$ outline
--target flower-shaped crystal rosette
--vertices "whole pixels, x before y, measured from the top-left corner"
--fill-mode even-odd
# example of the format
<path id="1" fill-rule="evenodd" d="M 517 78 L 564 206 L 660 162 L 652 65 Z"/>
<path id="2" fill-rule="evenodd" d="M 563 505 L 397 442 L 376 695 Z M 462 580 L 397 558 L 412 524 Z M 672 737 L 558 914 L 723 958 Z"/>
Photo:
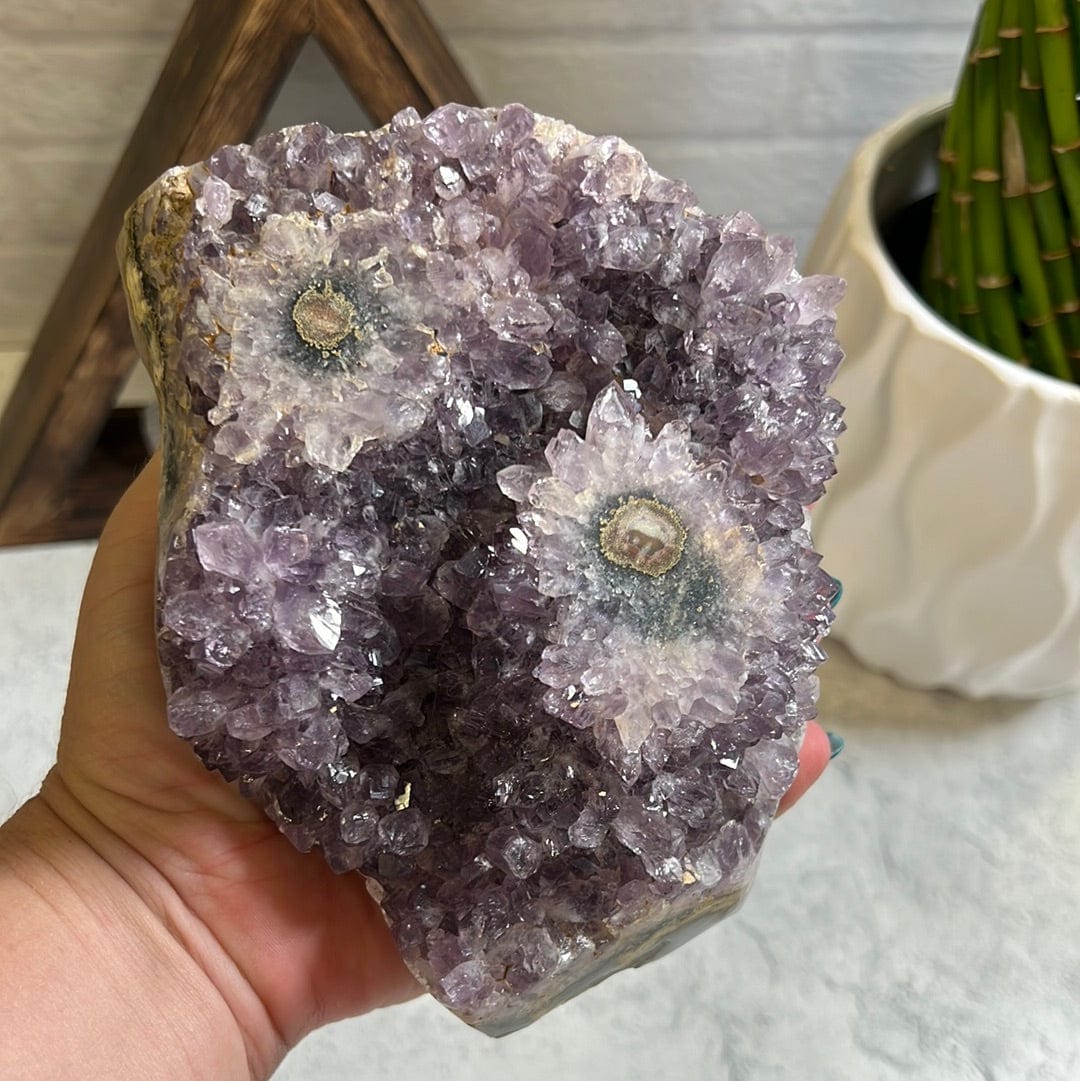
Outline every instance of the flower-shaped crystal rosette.
<path id="1" fill-rule="evenodd" d="M 751 641 L 760 637 L 799 638 L 800 627 L 775 592 L 769 547 L 760 546 L 741 504 L 760 501 L 762 495 L 727 461 L 702 462 L 683 425 L 671 422 L 652 438 L 638 405 L 614 385 L 598 397 L 589 415 L 585 438 L 564 428 L 545 451 L 551 472 L 512 466 L 498 476 L 504 492 L 519 503 L 520 549 L 535 564 L 539 592 L 561 601 L 558 618 L 536 675 L 550 689 L 543 698 L 548 711 L 577 728 L 589 728 L 609 759 L 631 776 L 641 770 L 640 753 L 653 769 L 662 769 L 673 747 L 689 748 L 700 742 L 706 730 L 733 718 L 750 667 Z M 681 534 L 661 572 L 628 564 L 604 540 L 605 526 L 621 509 L 639 509 L 638 534 L 664 529 L 664 518 L 673 521 Z"/>
<path id="2" fill-rule="evenodd" d="M 640 962 L 683 941 L 738 905 L 752 879 L 761 840 L 797 766 L 797 746 L 816 697 L 817 640 L 828 624 L 827 582 L 800 521 L 785 534 L 760 541 L 751 523 L 794 510 L 764 492 L 722 455 L 694 443 L 682 423 L 668 423 L 652 436 L 644 411 L 628 393 L 613 385 L 599 395 L 589 414 L 584 438 L 564 428 L 547 445 L 547 467 L 518 465 L 500 471 L 497 482 L 519 509 L 499 551 L 502 567 L 492 575 L 492 591 L 506 597 L 525 576 L 555 605 L 555 618 L 543 622 L 546 644 L 535 668 L 544 709 L 565 726 L 585 763 L 597 761 L 585 807 L 568 829 L 570 852 L 587 861 L 626 849 L 641 861 L 644 877 L 607 897 L 598 889 L 596 919 L 580 926 L 590 944 L 587 952 L 555 938 L 562 960 L 544 981 L 548 1007 L 619 967 Z M 496 1011 L 503 1022 L 529 1009 L 530 993 Z M 605 813 L 606 789 L 620 786 L 619 813 Z M 611 539 L 624 511 L 630 536 Z M 667 540 L 673 551 L 658 560 L 658 547 Z M 476 1004 L 481 1013 L 491 1008 L 481 995 Z"/>
<path id="3" fill-rule="evenodd" d="M 359 214 L 312 218 L 300 214 L 270 215 L 262 228 L 258 248 L 228 256 L 220 267 L 202 276 L 206 309 L 220 331 L 207 340 L 210 347 L 227 355 L 216 402 L 207 419 L 217 427 L 213 448 L 239 463 L 257 457 L 280 422 L 288 423 L 310 464 L 345 470 L 363 444 L 376 439 L 398 439 L 421 425 L 435 390 L 446 381 L 447 365 L 431 324 L 442 322 L 443 307 L 432 292 L 418 291 L 406 269 L 411 259 L 396 228 L 383 213 L 371 210 Z M 397 242 L 392 252 L 386 241 Z"/>

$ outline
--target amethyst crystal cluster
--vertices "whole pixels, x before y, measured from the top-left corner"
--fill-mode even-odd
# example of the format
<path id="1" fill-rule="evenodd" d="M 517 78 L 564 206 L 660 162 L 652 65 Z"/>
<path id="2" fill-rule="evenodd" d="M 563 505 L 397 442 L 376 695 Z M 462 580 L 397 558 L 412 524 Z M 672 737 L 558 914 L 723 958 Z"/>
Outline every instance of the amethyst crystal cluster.
<path id="1" fill-rule="evenodd" d="M 832 333 L 838 282 L 798 277 L 790 242 L 765 235 L 751 217 L 706 215 L 684 184 L 663 178 L 619 138 L 593 138 L 515 104 L 497 111 L 448 106 L 423 119 L 408 109 L 375 133 L 339 135 L 315 124 L 275 133 L 163 176 L 129 212 L 121 247 L 134 327 L 160 393 L 165 426 L 159 629 L 170 726 L 212 767 L 239 784 L 302 850 L 318 845 L 334 869 L 365 874 L 408 964 L 437 997 L 466 1020 L 493 1034 L 511 1031 L 618 968 L 638 963 L 731 909 L 748 887 L 762 839 L 795 770 L 797 746 L 813 707 L 833 585 L 812 551 L 803 513 L 831 474 L 840 410 L 825 392 L 840 355 Z"/>

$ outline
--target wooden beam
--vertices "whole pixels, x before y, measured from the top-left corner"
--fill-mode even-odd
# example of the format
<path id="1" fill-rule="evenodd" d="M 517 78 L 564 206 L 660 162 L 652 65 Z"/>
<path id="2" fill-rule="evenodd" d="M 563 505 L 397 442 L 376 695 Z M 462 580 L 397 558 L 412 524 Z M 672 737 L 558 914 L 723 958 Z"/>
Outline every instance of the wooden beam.
<path id="1" fill-rule="evenodd" d="M 106 313 L 116 308 L 119 277 L 113 250 L 126 208 L 161 172 L 181 161 L 200 160 L 222 143 L 248 138 L 264 113 L 309 30 L 308 3 L 287 0 L 196 0 L 44 321 L 0 421 L 0 543 L 11 543 L 63 511 L 67 482 L 86 457 L 107 418 L 120 383 L 131 367 L 130 334 Z M 78 386 L 83 400 L 75 423 L 65 402 L 68 386 Z M 127 352 L 119 376 L 116 370 L 125 345 Z"/>
<path id="2" fill-rule="evenodd" d="M 112 409 L 84 464 L 70 477 L 64 497 L 64 514 L 46 519 L 37 526 L 9 536 L 8 544 L 31 544 L 96 538 L 120 495 L 127 488 L 150 454 L 144 441 L 142 410 L 128 407 Z"/>
<path id="3" fill-rule="evenodd" d="M 166 168 L 207 158 L 219 145 L 249 140 L 256 132 L 305 39 L 313 33 L 367 114 L 380 125 L 408 104 L 423 112 L 447 101 L 475 102 L 476 97 L 416 0 L 195 0 L 156 86 L 47 315 L 0 422 L 0 545 L 48 535 L 48 522 L 71 512 L 70 485 L 107 419 L 117 392 L 135 362 L 113 250 L 125 210 Z M 70 529 L 57 528 L 57 535 L 70 535 Z"/>
<path id="4" fill-rule="evenodd" d="M 345 83 L 376 125 L 385 124 L 402 108 L 410 105 L 427 112 L 431 104 L 420 84 L 409 69 L 364 0 L 317 0 L 314 10 L 314 35 Z"/>
<path id="5" fill-rule="evenodd" d="M 367 0 L 367 5 L 387 37 L 399 53 L 404 64 L 419 84 L 431 106 L 453 102 L 468 105 L 479 104 L 477 95 L 417 0 Z"/>

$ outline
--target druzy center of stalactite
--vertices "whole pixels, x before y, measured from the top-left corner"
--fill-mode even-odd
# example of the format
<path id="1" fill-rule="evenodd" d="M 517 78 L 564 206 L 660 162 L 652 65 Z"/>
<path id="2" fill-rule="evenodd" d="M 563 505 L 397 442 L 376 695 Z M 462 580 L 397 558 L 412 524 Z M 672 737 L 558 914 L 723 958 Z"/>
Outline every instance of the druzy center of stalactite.
<path id="1" fill-rule="evenodd" d="M 687 537 L 687 532 L 678 513 L 671 507 L 652 498 L 633 497 L 622 503 L 600 526 L 600 548 L 605 558 L 613 564 L 640 572 L 651 577 L 658 577 L 675 567 L 682 557 Z"/>
<path id="2" fill-rule="evenodd" d="M 333 289 L 328 280 L 320 285 L 313 285 L 300 294 L 292 308 L 292 320 L 301 339 L 307 344 L 326 353 L 334 351 L 356 327 L 356 308 L 347 298 Z"/>

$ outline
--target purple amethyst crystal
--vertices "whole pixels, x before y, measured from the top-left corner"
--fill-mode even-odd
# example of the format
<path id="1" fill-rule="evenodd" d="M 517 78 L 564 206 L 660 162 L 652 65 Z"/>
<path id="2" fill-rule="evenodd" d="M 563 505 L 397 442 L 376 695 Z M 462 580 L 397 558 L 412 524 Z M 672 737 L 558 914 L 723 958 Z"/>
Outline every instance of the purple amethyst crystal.
<path id="1" fill-rule="evenodd" d="M 173 729 L 269 814 L 298 848 L 320 847 L 335 870 L 365 874 L 407 962 L 430 991 L 467 1021 L 494 1035 L 512 1030 L 621 967 L 639 963 L 733 909 L 749 886 L 765 832 L 795 771 L 797 746 L 813 708 L 833 585 L 811 548 L 803 513 L 831 474 L 841 411 L 825 390 L 841 355 L 832 334 L 836 281 L 798 276 L 790 242 L 767 236 L 748 215 L 708 216 L 683 184 L 662 178 L 619 138 L 594 138 L 514 104 L 498 111 L 446 106 L 425 119 L 407 110 L 378 132 L 339 135 L 317 125 L 288 129 L 163 176 L 129 212 L 121 253 L 136 337 L 160 393 L 165 432 L 158 642 Z"/>

